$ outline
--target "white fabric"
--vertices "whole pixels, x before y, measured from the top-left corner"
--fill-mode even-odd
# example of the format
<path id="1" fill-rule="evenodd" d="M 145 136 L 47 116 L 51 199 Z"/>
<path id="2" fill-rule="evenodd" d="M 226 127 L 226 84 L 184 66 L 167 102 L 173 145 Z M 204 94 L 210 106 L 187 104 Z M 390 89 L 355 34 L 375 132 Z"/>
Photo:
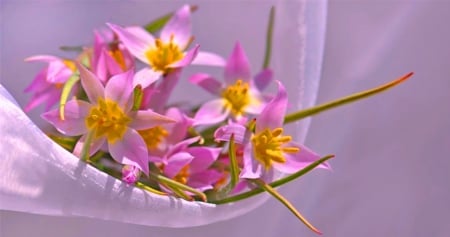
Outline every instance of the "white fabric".
<path id="1" fill-rule="evenodd" d="M 2 132 L 0 146 L 3 156 L 0 160 L 0 171 L 3 175 L 0 181 L 0 209 L 5 210 L 60 216 L 80 216 L 152 226 L 180 227 L 204 225 L 242 215 L 260 205 L 267 199 L 267 195 L 261 195 L 241 202 L 219 206 L 197 202 L 189 202 L 170 197 L 164 197 L 148 193 L 136 188 L 128 187 L 121 182 L 85 164 L 54 143 L 41 132 L 14 103 L 9 100 L 10 96 L 4 88 L 0 86 L 0 128 Z M 300 107 L 310 107 L 314 102 L 318 86 L 323 47 L 325 27 L 326 1 L 311 2 L 307 4 L 305 1 L 289 2 L 282 1 L 276 4 L 277 15 L 272 64 L 277 79 L 285 83 L 293 101 L 290 111 Z M 260 39 L 256 45 L 245 47 L 253 36 L 245 33 L 249 29 L 240 29 L 241 33 L 235 33 L 243 44 L 248 54 L 255 64 L 253 73 L 257 74 L 263 54 L 252 54 L 252 50 L 259 50 L 263 53 L 265 33 L 270 3 L 262 5 L 248 5 L 247 10 L 258 6 L 259 18 L 254 25 L 260 28 Z M 216 6 L 205 4 L 204 14 L 215 16 Z M 306 134 L 308 124 L 304 121 L 301 131 L 293 134 L 303 140 Z M 176 87 L 184 89 L 184 94 L 174 93 L 177 97 L 191 95 L 186 89 L 194 86 L 181 84 Z M 222 39 L 223 44 L 234 45 L 234 39 L 226 42 Z M 5 86 L 10 87 L 12 81 L 5 79 Z M 236 2 L 224 6 L 235 7 L 240 3 Z M 84 27 L 86 36 L 92 29 Z M 209 17 L 198 14 L 197 18 Z M 15 95 L 23 102 L 20 94 Z M 221 27 L 210 25 L 210 28 Z M 200 33 L 198 41 L 202 41 Z M 217 49 L 224 51 L 222 46 Z M 247 18 L 242 18 L 243 24 Z M 211 47 L 209 51 L 216 50 Z M 228 56 L 229 50 L 224 54 Z M 27 82 L 33 77 L 29 76 Z M 219 20 L 216 24 L 222 24 Z M 24 64 L 20 67 L 29 66 Z"/>

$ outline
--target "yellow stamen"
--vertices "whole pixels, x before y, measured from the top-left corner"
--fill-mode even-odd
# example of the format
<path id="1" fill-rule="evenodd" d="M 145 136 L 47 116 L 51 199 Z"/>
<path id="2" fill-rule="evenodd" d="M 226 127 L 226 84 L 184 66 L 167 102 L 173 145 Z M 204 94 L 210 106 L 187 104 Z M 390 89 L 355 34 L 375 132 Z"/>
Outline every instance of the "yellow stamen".
<path id="1" fill-rule="evenodd" d="M 123 71 L 127 70 L 127 69 L 124 57 L 122 52 L 117 46 L 116 48 L 112 48 L 112 49 L 108 51 L 109 55 L 115 60 Z"/>
<path id="2" fill-rule="evenodd" d="M 137 131 L 141 135 L 145 142 L 148 148 L 152 150 L 158 148 L 159 144 L 163 141 L 164 138 L 168 136 L 168 132 L 161 126 L 157 126 L 149 129 Z"/>
<path id="3" fill-rule="evenodd" d="M 76 70 L 76 66 L 74 62 L 75 61 L 69 60 L 63 60 L 63 64 L 71 70 L 71 71 L 75 72 Z"/>
<path id="4" fill-rule="evenodd" d="M 262 164 L 266 170 L 269 170 L 273 162 L 280 163 L 285 163 L 286 159 L 283 153 L 295 153 L 299 151 L 299 148 L 295 147 L 281 147 L 286 143 L 290 142 L 292 140 L 291 136 L 282 136 L 283 128 L 276 128 L 271 131 L 267 128 L 258 134 L 253 135 L 251 139 L 253 146 L 254 155 L 256 160 Z"/>
<path id="5" fill-rule="evenodd" d="M 127 125 L 131 120 L 123 111 L 120 107 L 115 101 L 110 100 L 106 100 L 99 98 L 98 105 L 91 108 L 88 116 L 86 117 L 85 122 L 86 125 L 89 130 L 94 130 L 96 139 L 97 138 L 105 135 L 109 143 L 113 143 L 122 138 L 127 128 Z"/>
<path id="6" fill-rule="evenodd" d="M 250 94 L 249 93 L 249 84 L 245 83 L 241 80 L 237 80 L 235 84 L 233 85 L 228 86 L 222 93 L 222 97 L 224 98 L 226 102 L 226 106 L 228 106 L 231 110 L 232 114 L 236 116 L 242 115 L 244 112 L 245 107 L 249 104 L 250 104 L 251 98 Z"/>
<path id="7" fill-rule="evenodd" d="M 179 46 L 173 41 L 174 38 L 172 34 L 169 42 L 164 42 L 160 39 L 155 39 L 155 47 L 152 48 L 145 52 L 145 56 L 146 56 L 150 64 L 154 70 L 162 72 L 166 74 L 170 72 L 170 68 L 166 68 L 171 64 L 174 63 L 182 59 L 184 55 Z"/>

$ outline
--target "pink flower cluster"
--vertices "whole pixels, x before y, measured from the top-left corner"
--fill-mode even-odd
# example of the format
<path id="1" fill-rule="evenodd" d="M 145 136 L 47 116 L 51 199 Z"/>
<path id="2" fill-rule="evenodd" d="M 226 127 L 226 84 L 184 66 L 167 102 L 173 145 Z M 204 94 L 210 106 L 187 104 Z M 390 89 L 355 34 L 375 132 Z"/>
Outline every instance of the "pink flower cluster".
<path id="1" fill-rule="evenodd" d="M 75 155 L 103 168 L 120 174 L 123 181 L 130 184 L 142 182 L 168 193 L 177 193 L 171 185 L 151 178 L 163 176 L 176 182 L 202 192 L 209 190 L 220 191 L 230 180 L 230 156 L 228 147 L 231 142 L 236 143 L 235 154 L 238 164 L 240 183 L 236 188 L 245 186 L 246 180 L 257 179 L 272 181 L 276 171 L 286 174 L 295 173 L 318 159 L 318 155 L 306 147 L 293 141 L 282 127 L 288 104 L 287 92 L 281 82 L 272 79 L 273 73 L 269 68 L 253 75 L 246 54 L 240 43 L 236 43 L 227 60 L 216 54 L 202 51 L 200 45 L 195 43 L 191 31 L 191 8 L 186 5 L 174 13 L 156 37 L 141 27 L 123 27 L 107 22 L 110 32 L 94 32 L 94 43 L 92 47 L 86 47 L 76 59 L 64 59 L 47 55 L 31 57 L 26 61 L 40 61 L 48 63 L 26 90 L 34 95 L 25 109 L 30 110 L 41 104 L 45 104 L 46 112 L 41 116 L 49 122 L 64 136 L 77 138 L 72 151 Z M 204 65 L 224 68 L 222 80 L 201 72 L 191 75 L 187 80 L 214 96 L 212 100 L 192 109 L 169 106 L 167 102 L 179 80 L 183 80 L 181 71 L 191 65 Z M 61 100 L 62 90 L 71 78 L 77 79 L 69 100 L 52 110 Z M 278 87 L 277 92 L 273 95 L 262 92 L 272 82 Z M 325 163 L 317 167 L 329 168 Z"/>

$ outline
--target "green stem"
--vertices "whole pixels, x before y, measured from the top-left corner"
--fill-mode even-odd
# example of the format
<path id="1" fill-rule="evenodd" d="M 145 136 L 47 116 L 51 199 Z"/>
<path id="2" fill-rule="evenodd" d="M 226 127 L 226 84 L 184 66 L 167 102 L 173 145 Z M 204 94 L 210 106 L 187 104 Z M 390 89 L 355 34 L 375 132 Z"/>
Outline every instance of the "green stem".
<path id="1" fill-rule="evenodd" d="M 64 85 L 61 96 L 59 106 L 60 119 L 63 120 L 65 119 L 64 113 L 65 109 L 65 105 L 67 101 L 71 91 L 75 84 L 80 80 L 79 75 L 78 73 L 74 73 L 67 81 Z"/>
<path id="2" fill-rule="evenodd" d="M 302 222 L 310 229 L 314 232 L 318 234 L 322 234 L 318 229 L 313 226 L 310 222 L 306 220 L 296 208 L 285 198 L 280 194 L 270 185 L 266 184 L 263 180 L 259 179 L 253 179 L 249 181 L 257 185 L 262 189 L 269 193 L 270 194 L 279 201 L 285 206 Z"/>
<path id="3" fill-rule="evenodd" d="M 90 148 L 95 131 L 91 130 L 92 131 L 89 131 L 85 140 L 83 146 L 80 156 L 81 159 L 85 161 L 88 161 L 90 157 Z"/>
<path id="4" fill-rule="evenodd" d="M 269 184 L 270 186 L 275 188 L 276 187 L 280 186 L 300 177 L 309 172 L 321 164 L 334 157 L 334 155 L 328 155 L 312 163 L 306 167 L 299 171 L 295 173 L 280 179 Z M 255 189 L 239 194 L 222 199 L 218 200 L 212 200 L 208 201 L 211 203 L 218 204 L 224 204 L 234 202 L 248 198 L 256 195 L 260 193 L 264 192 L 264 190 L 259 188 Z"/>
<path id="5" fill-rule="evenodd" d="M 270 64 L 271 55 L 272 47 L 272 42 L 274 25 L 275 15 L 275 8 L 273 5 L 270 10 L 270 12 L 267 30 L 266 37 L 265 53 L 263 65 L 263 69 L 268 68 Z"/>
<path id="6" fill-rule="evenodd" d="M 372 89 L 364 91 L 348 96 L 326 103 L 310 108 L 289 114 L 285 116 L 284 122 L 285 124 L 300 120 L 307 117 L 317 114 L 330 109 L 344 105 L 350 103 L 372 96 L 387 90 L 403 82 L 409 78 L 414 74 L 411 72 L 395 80 L 388 83 Z"/>
<path id="7" fill-rule="evenodd" d="M 166 177 L 162 175 L 157 174 L 153 176 L 159 181 L 169 186 L 178 188 L 178 189 L 190 192 L 195 194 L 199 196 L 202 200 L 202 201 L 207 202 L 207 198 L 205 194 L 193 188 L 181 183 Z"/>
<path id="8" fill-rule="evenodd" d="M 160 195 L 167 196 L 167 193 L 162 192 L 158 190 L 152 188 L 140 182 L 136 182 L 136 187 L 140 188 L 149 192 Z"/>

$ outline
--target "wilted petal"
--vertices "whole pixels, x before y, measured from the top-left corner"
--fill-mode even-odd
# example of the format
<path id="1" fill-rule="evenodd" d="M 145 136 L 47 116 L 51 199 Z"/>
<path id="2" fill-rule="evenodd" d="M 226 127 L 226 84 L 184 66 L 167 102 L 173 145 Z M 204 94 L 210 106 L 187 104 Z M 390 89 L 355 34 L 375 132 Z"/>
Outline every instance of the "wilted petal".
<path id="1" fill-rule="evenodd" d="M 148 159 L 147 148 L 146 144 L 142 138 L 135 129 L 127 129 L 122 139 L 113 143 L 108 143 L 109 150 L 113 159 L 122 164 L 131 165 L 136 166 L 146 174 L 149 175 Z"/>
<path id="2" fill-rule="evenodd" d="M 247 144 L 244 149 L 244 153 L 243 158 L 244 164 L 240 174 L 240 178 L 253 179 L 260 178 L 262 174 L 262 165 L 257 162 L 253 157 L 252 153 L 253 153 L 251 144 Z"/>
<path id="3" fill-rule="evenodd" d="M 42 118 L 43 118 L 52 124 L 59 131 L 65 135 L 71 136 L 75 136 L 83 134 L 87 132 L 87 129 L 85 123 L 85 119 L 88 114 L 92 104 L 82 101 L 78 100 L 72 100 L 66 103 L 64 112 L 65 118 L 64 120 L 61 120 L 59 112 L 59 108 L 42 114 Z"/>
<path id="4" fill-rule="evenodd" d="M 172 155 L 173 156 L 168 157 L 167 163 L 164 167 L 164 172 L 167 176 L 172 178 L 173 177 L 179 173 L 181 169 L 192 161 L 193 157 L 192 155 L 186 152 L 180 152 Z"/>
<path id="5" fill-rule="evenodd" d="M 226 65 L 226 60 L 221 56 L 210 52 L 200 51 L 199 51 L 197 55 L 193 61 L 192 60 L 191 64 L 196 65 L 217 66 L 222 67 Z"/>
<path id="6" fill-rule="evenodd" d="M 296 147 L 300 149 L 299 152 L 293 153 L 284 153 L 286 159 L 286 163 L 273 163 L 273 167 L 277 170 L 289 174 L 294 173 L 304 168 L 320 158 L 320 156 L 306 147 L 302 145 L 291 142 L 285 145 L 288 147 Z M 317 167 L 320 168 L 330 169 L 329 163 L 323 163 Z"/>
<path id="7" fill-rule="evenodd" d="M 220 93 L 223 87 L 221 82 L 209 75 L 204 73 L 197 73 L 190 77 L 189 80 L 190 82 L 199 86 L 214 95 L 220 95 Z"/>
<path id="8" fill-rule="evenodd" d="M 197 55 L 199 49 L 199 45 L 197 44 L 195 47 L 188 51 L 185 56 L 181 60 L 171 64 L 166 67 L 170 68 L 179 68 L 184 67 L 191 64 L 191 63 Z"/>
<path id="9" fill-rule="evenodd" d="M 230 112 L 229 110 L 225 108 L 223 99 L 216 99 L 203 104 L 197 112 L 194 118 L 194 122 L 193 126 L 202 125 L 208 125 L 220 123 L 226 119 Z"/>
<path id="10" fill-rule="evenodd" d="M 130 98 L 133 93 L 132 81 L 133 79 L 133 70 L 126 71 L 128 72 L 115 75 L 110 79 L 106 85 L 105 90 L 105 98 L 111 99 L 111 100 L 116 102 L 123 108 L 129 108 L 130 104 Z"/>
<path id="11" fill-rule="evenodd" d="M 152 84 L 156 81 L 161 78 L 162 74 L 162 73 L 158 71 L 154 71 L 153 69 L 149 68 L 144 68 L 140 70 L 134 75 L 133 82 L 133 88 L 138 85 L 140 85 L 143 87 L 141 88 L 146 88 Z"/>
<path id="12" fill-rule="evenodd" d="M 191 33 L 191 24 L 190 9 L 189 5 L 185 5 L 180 9 L 174 13 L 170 20 L 169 20 L 161 31 L 160 37 L 164 42 L 169 42 L 171 37 L 173 36 L 175 41 L 181 48 L 185 48 L 190 41 Z"/>
<path id="13" fill-rule="evenodd" d="M 104 96 L 104 88 L 99 79 L 92 72 L 87 69 L 82 65 L 78 63 L 77 62 L 77 66 L 79 70 L 80 74 L 81 83 L 91 103 L 97 103 L 99 98 L 103 98 Z"/>
<path id="14" fill-rule="evenodd" d="M 131 117 L 133 118 L 129 125 L 131 127 L 137 130 L 142 130 L 157 126 L 159 125 L 176 122 L 176 121 L 166 116 L 164 116 L 155 112 L 151 110 L 138 110 L 140 111 L 130 112 Z"/>
<path id="15" fill-rule="evenodd" d="M 154 38 L 148 34 L 144 37 L 140 34 L 135 35 L 133 29 L 130 31 L 119 26 L 110 23 L 106 23 L 119 37 L 122 42 L 125 46 L 130 52 L 132 54 L 137 58 L 143 62 L 149 64 L 147 57 L 146 58 L 145 53 L 149 48 L 150 46 L 154 45 Z"/>
<path id="16" fill-rule="evenodd" d="M 276 96 L 270 101 L 261 113 L 257 119 L 256 126 L 256 131 L 257 133 L 267 128 L 272 129 L 270 130 L 277 128 L 282 127 L 287 107 L 288 99 L 286 91 L 283 85 L 278 81 L 276 81 L 278 85 L 278 92 Z"/>
<path id="17" fill-rule="evenodd" d="M 247 57 L 239 42 L 237 42 L 233 50 L 233 51 L 228 60 L 225 67 L 224 76 L 226 83 L 229 85 L 233 84 L 239 79 L 247 83 L 251 78 L 251 74 L 250 65 Z"/>
<path id="18" fill-rule="evenodd" d="M 270 69 L 265 69 L 260 72 L 254 77 L 254 83 L 257 89 L 261 91 L 263 90 L 269 85 L 273 78 L 273 71 Z"/>
<path id="19" fill-rule="evenodd" d="M 230 141 L 232 133 L 233 135 L 234 133 L 234 139 L 235 143 L 241 144 L 245 144 L 248 140 L 249 136 L 251 135 L 250 133 L 245 126 L 239 124 L 233 123 L 231 124 L 225 125 L 220 127 L 215 131 L 214 136 L 215 140 L 218 141 Z"/>

